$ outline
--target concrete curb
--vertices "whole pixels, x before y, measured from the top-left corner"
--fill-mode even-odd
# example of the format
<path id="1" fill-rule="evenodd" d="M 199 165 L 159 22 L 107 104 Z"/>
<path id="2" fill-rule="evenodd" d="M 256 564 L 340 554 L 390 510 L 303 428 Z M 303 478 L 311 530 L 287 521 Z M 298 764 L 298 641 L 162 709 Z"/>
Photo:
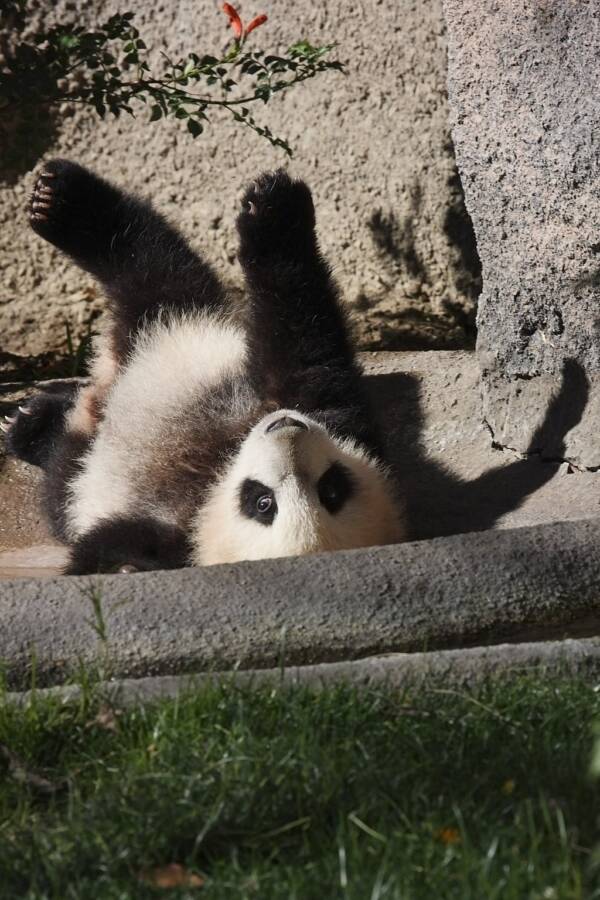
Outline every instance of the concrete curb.
<path id="1" fill-rule="evenodd" d="M 33 660 L 39 687 L 62 683 L 84 664 L 103 668 L 109 677 L 124 678 L 243 668 L 274 668 L 284 659 L 288 666 L 356 659 L 391 651 L 412 651 L 589 636 L 600 633 L 600 519 L 462 535 L 389 547 L 217 567 L 92 578 L 19 579 L 0 582 L 0 652 L 10 689 L 28 689 Z"/>
<path id="2" fill-rule="evenodd" d="M 117 705 L 126 706 L 172 698 L 209 684 L 251 688 L 264 686 L 283 687 L 303 686 L 319 689 L 341 683 L 363 688 L 382 686 L 394 689 L 441 686 L 446 687 L 469 687 L 492 677 L 496 679 L 528 674 L 577 676 L 594 683 L 600 680 L 600 637 L 583 640 L 499 645 L 490 647 L 408 654 L 393 654 L 354 661 L 262 670 L 237 670 L 177 676 L 163 676 L 100 682 L 96 687 L 97 695 Z M 55 697 L 66 703 L 78 701 L 82 694 L 82 687 L 73 685 L 5 694 L 4 703 L 28 703 L 35 697 Z"/>

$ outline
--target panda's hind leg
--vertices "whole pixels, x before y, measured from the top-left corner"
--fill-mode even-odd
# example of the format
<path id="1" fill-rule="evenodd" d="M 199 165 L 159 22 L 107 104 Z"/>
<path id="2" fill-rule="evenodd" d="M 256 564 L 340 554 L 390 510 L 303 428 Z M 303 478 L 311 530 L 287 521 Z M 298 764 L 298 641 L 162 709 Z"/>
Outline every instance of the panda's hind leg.
<path id="1" fill-rule="evenodd" d="M 108 297 L 115 326 L 113 348 L 118 359 L 125 359 L 130 349 L 131 339 L 142 321 L 149 322 L 163 310 L 191 312 L 201 309 L 219 309 L 224 301 L 224 293 L 218 280 L 206 262 L 190 248 L 185 239 L 148 203 L 121 190 L 78 164 L 62 159 L 46 161 L 35 185 L 30 204 L 29 219 L 33 231 L 68 255 L 84 270 L 94 275 L 102 284 Z"/>

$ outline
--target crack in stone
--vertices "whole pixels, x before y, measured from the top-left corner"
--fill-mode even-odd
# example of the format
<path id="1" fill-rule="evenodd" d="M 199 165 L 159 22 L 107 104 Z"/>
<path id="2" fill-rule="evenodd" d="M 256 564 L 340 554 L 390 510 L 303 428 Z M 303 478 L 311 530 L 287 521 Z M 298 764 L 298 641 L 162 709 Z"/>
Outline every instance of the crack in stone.
<path id="1" fill-rule="evenodd" d="M 528 459 L 536 456 L 540 462 L 556 465 L 566 464 L 570 470 L 569 475 L 573 472 L 590 473 L 596 473 L 600 472 L 600 466 L 582 466 L 577 464 L 569 458 L 544 456 L 543 449 L 529 450 L 524 452 L 508 445 L 504 445 L 495 439 L 494 431 L 488 420 L 484 416 L 482 423 L 488 431 L 490 435 L 492 449 L 503 452 L 508 451 L 520 459 Z"/>

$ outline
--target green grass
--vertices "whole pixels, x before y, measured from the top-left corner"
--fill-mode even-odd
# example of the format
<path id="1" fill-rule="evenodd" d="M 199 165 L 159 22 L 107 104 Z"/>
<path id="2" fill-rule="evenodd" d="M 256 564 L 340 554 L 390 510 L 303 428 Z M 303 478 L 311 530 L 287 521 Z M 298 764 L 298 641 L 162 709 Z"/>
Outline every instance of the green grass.
<path id="1" fill-rule="evenodd" d="M 0 760 L 0 897 L 5 898 L 93 898 L 180 897 L 321 900 L 344 898 L 551 900 L 600 898 L 600 870 L 593 864 L 600 809 L 600 785 L 589 777 L 594 722 L 600 717 L 600 698 L 590 687 L 573 680 L 521 680 L 482 687 L 471 693 L 422 688 L 400 694 L 378 690 L 246 689 L 214 685 L 182 699 L 121 712 L 112 731 L 96 721 L 99 701 L 89 691 L 79 705 L 68 707 L 44 698 L 26 708 L 0 706 L 0 741 L 21 760 L 25 776 Z M 177 862 L 206 878 L 202 889 L 156 890 L 138 880 L 141 869 Z M 32 783 L 32 772 L 49 779 L 58 789 L 47 794 Z"/>

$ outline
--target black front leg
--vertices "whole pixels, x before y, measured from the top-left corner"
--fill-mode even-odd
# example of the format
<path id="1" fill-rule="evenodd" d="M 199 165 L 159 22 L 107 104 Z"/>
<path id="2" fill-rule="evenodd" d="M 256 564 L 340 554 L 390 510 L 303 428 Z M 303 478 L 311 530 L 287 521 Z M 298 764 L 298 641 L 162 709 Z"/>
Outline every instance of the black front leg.
<path id="1" fill-rule="evenodd" d="M 78 384 L 71 384 L 37 394 L 25 402 L 11 416 L 7 416 L 5 422 L 0 423 L 0 427 L 6 434 L 6 445 L 8 452 L 30 464 L 45 468 L 56 445 L 64 431 L 66 414 L 72 408 L 78 388 Z"/>
<path id="2" fill-rule="evenodd" d="M 345 317 L 339 302 L 339 293 L 329 266 L 320 251 L 315 232 L 315 213 L 310 190 L 304 182 L 293 180 L 283 169 L 259 177 L 246 193 L 237 223 L 240 239 L 239 257 L 249 292 L 248 327 L 250 376 L 262 397 L 283 407 L 300 409 L 324 419 L 340 433 L 350 434 L 371 445 L 376 443 L 372 433 L 371 418 L 355 361 Z"/>

